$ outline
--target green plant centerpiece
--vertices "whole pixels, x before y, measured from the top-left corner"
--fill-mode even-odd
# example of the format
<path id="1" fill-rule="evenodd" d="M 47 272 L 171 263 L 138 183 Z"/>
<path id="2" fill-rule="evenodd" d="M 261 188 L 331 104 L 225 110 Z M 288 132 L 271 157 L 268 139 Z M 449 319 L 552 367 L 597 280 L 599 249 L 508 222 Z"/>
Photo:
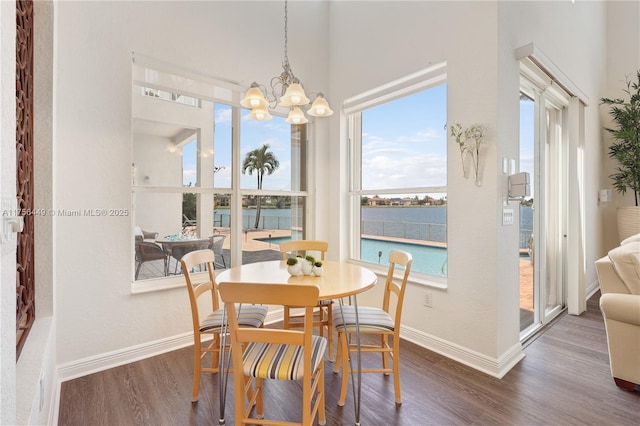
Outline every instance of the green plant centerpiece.
<path id="1" fill-rule="evenodd" d="M 317 276 L 321 276 L 323 272 L 323 262 L 319 261 L 315 261 L 313 265 L 312 270 L 313 275 Z"/>
<path id="2" fill-rule="evenodd" d="M 640 232 L 640 103 L 640 70 L 637 70 L 635 79 L 626 79 L 625 97 L 621 98 L 601 98 L 601 104 L 610 106 L 609 114 L 613 122 L 612 127 L 605 127 L 604 130 L 610 134 L 613 140 L 608 150 L 609 157 L 615 160 L 617 164 L 615 171 L 610 177 L 617 192 L 624 195 L 628 189 L 634 194 L 635 206 L 618 208 L 618 228 L 620 240 Z"/>
<path id="3" fill-rule="evenodd" d="M 302 271 L 304 275 L 310 275 L 312 271 L 313 265 L 314 264 L 316 260 L 315 259 L 312 255 L 306 255 L 303 260 L 302 263 Z"/>
<path id="4" fill-rule="evenodd" d="M 301 275 L 302 273 L 302 267 L 300 261 L 299 263 L 299 258 L 295 257 L 289 257 L 286 262 L 287 264 L 287 270 L 290 275 L 294 276 Z"/>
<path id="5" fill-rule="evenodd" d="M 320 276 L 323 271 L 322 266 L 322 262 L 316 260 L 313 256 L 309 255 L 304 256 L 302 255 L 298 255 L 296 256 L 287 258 L 286 262 L 287 266 L 287 270 L 290 274 L 294 276 L 305 275 L 311 275 Z"/>

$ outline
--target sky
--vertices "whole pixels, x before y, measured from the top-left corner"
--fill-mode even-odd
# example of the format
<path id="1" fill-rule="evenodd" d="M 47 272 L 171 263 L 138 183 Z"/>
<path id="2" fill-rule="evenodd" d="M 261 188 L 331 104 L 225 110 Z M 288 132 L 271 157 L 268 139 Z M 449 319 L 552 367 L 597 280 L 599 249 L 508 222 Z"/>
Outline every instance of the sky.
<path id="1" fill-rule="evenodd" d="M 362 190 L 391 189 L 433 186 L 446 186 L 447 181 L 446 154 L 447 145 L 446 116 L 446 85 L 441 85 L 362 111 Z"/>

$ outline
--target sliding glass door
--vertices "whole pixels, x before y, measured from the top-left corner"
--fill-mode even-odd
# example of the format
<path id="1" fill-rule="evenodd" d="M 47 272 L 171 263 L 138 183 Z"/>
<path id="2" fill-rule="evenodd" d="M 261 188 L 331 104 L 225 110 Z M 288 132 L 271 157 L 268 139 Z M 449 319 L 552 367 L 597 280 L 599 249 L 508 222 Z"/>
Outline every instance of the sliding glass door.
<path id="1" fill-rule="evenodd" d="M 520 100 L 520 170 L 530 174 L 531 195 L 522 202 L 520 208 L 520 322 L 521 338 L 525 338 L 556 316 L 564 306 L 565 295 L 564 284 L 565 280 L 566 190 L 567 143 L 565 122 L 568 97 L 561 89 L 537 74 L 534 78 L 522 77 Z"/>

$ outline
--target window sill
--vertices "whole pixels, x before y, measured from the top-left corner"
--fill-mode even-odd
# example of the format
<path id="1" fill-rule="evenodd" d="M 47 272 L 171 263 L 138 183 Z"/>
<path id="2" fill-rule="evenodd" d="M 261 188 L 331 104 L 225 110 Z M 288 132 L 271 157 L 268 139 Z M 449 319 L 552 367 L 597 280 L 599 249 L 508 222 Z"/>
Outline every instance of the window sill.
<path id="1" fill-rule="evenodd" d="M 175 275 L 175 276 L 144 280 L 135 281 L 131 283 L 130 292 L 132 294 L 139 294 L 172 289 L 183 287 L 186 285 L 185 280 L 183 275 Z M 197 276 L 198 274 L 193 274 Z"/>
<path id="2" fill-rule="evenodd" d="M 408 281 L 409 284 L 417 285 L 442 290 L 448 289 L 447 278 L 431 276 L 424 274 L 411 272 Z M 369 269 L 381 277 L 386 277 L 388 269 L 387 266 L 373 264 L 371 263 L 359 261 L 354 259 L 350 259 L 349 262 Z M 402 272 L 395 271 L 394 277 L 400 280 L 402 279 Z"/>

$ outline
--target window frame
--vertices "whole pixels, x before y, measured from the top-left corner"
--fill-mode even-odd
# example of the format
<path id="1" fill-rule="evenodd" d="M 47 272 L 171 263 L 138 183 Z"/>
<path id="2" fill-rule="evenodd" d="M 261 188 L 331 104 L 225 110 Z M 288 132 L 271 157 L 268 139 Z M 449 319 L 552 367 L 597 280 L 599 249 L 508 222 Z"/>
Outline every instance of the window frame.
<path id="1" fill-rule="evenodd" d="M 386 268 L 373 263 L 361 260 L 361 198 L 365 196 L 403 194 L 412 194 L 447 193 L 447 186 L 422 186 L 418 187 L 364 190 L 361 186 L 362 158 L 362 112 L 368 109 L 447 83 L 447 62 L 442 62 L 370 90 L 345 100 L 342 107 L 346 118 L 348 145 L 349 216 L 350 230 L 348 245 L 348 257 L 350 262 L 357 263 L 382 273 L 386 272 Z M 444 289 L 447 285 L 447 276 L 435 276 L 420 272 L 412 271 L 410 282 Z"/>

